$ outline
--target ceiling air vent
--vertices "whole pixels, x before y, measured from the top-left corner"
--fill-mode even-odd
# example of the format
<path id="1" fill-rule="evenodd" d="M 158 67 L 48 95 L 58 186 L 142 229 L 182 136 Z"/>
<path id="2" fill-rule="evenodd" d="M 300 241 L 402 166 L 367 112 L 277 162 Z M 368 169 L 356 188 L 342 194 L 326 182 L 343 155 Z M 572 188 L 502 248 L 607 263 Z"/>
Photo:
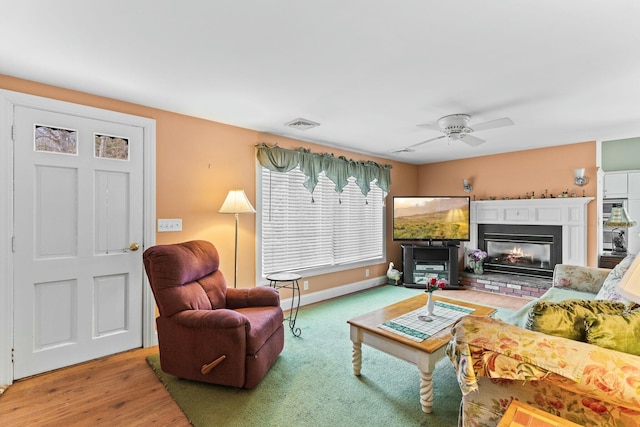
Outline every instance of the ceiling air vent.
<path id="1" fill-rule="evenodd" d="M 313 121 L 301 118 L 297 118 L 293 120 L 286 123 L 284 123 L 284 125 L 290 127 L 300 130 L 305 130 L 316 127 L 320 125 L 320 123 L 314 122 Z"/>

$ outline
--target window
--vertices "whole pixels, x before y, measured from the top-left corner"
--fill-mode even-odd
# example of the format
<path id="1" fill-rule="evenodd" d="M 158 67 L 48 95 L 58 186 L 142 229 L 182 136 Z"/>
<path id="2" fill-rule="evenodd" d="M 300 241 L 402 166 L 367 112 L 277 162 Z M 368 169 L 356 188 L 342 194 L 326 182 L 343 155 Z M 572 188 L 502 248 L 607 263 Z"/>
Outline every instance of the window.
<path id="1" fill-rule="evenodd" d="M 349 183 L 340 194 L 335 191 L 335 185 L 322 173 L 313 195 L 304 187 L 305 175 L 297 168 L 285 173 L 273 172 L 259 166 L 259 189 L 258 236 L 260 236 L 258 260 L 260 264 L 259 273 L 263 278 L 270 273 L 282 271 L 312 271 L 316 273 L 342 270 L 384 261 L 385 255 L 384 192 L 373 183 L 367 198 L 363 195 L 354 178 L 350 178 Z"/>

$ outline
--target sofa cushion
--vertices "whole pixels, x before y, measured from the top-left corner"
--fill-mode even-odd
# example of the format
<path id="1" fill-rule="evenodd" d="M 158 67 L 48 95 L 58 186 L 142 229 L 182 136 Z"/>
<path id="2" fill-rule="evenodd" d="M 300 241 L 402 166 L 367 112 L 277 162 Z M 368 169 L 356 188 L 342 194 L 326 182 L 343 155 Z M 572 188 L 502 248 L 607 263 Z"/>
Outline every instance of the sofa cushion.
<path id="1" fill-rule="evenodd" d="M 634 260 L 623 277 L 619 284 L 618 290 L 622 296 L 630 300 L 634 301 L 638 301 L 638 294 L 640 291 L 640 280 L 637 278 L 640 277 L 640 256 L 636 256 Z"/>
<path id="2" fill-rule="evenodd" d="M 539 301 L 556 302 L 579 299 L 580 300 L 591 300 L 595 299 L 595 293 L 579 291 L 573 289 L 557 287 L 552 287 L 545 292 L 539 299 L 535 299 L 530 301 L 519 309 L 515 311 L 507 310 L 501 310 L 496 313 L 494 317 L 498 318 L 508 323 L 522 328 L 526 328 L 528 317 L 532 307 Z"/>
<path id="3" fill-rule="evenodd" d="M 553 271 L 552 288 L 564 288 L 591 293 L 595 296 L 601 288 L 604 281 L 611 272 L 610 268 L 600 268 L 566 264 L 556 264 Z"/>
<path id="4" fill-rule="evenodd" d="M 618 301 L 627 303 L 631 302 L 622 296 L 619 291 L 620 282 L 627 271 L 635 259 L 635 255 L 631 254 L 625 257 L 622 261 L 613 268 L 603 283 L 595 298 L 601 300 Z"/>
<path id="5" fill-rule="evenodd" d="M 526 328 L 535 331 L 579 341 L 586 341 L 584 319 L 586 314 L 598 314 L 602 313 L 613 314 L 620 314 L 625 311 L 626 304 L 620 302 L 597 300 L 569 300 L 555 303 L 545 301 L 539 301 L 535 303 L 529 312 Z"/>
<path id="6" fill-rule="evenodd" d="M 585 314 L 586 341 L 591 344 L 606 348 L 636 355 L 640 355 L 640 308 L 620 314 Z"/>

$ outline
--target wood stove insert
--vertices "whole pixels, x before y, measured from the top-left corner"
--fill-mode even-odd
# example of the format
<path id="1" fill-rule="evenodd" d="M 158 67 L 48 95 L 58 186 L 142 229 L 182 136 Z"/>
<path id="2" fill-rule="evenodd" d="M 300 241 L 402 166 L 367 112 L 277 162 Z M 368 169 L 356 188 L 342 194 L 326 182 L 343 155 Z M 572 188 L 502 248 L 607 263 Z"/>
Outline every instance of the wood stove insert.
<path id="1" fill-rule="evenodd" d="M 478 243 L 479 249 L 484 250 L 488 255 L 484 262 L 484 271 L 490 271 L 536 277 L 552 277 L 555 265 L 562 262 L 562 227 L 554 225 L 522 225 L 500 224 L 478 224 Z"/>

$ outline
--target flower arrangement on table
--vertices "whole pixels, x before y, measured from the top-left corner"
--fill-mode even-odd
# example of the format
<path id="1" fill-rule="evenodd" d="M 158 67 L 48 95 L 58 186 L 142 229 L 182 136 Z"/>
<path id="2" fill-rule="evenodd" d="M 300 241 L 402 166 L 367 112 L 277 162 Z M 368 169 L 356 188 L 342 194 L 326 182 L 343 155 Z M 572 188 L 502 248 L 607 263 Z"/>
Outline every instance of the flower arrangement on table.
<path id="1" fill-rule="evenodd" d="M 433 320 L 432 315 L 433 317 L 434 308 L 435 304 L 431 294 L 436 290 L 443 289 L 447 283 L 446 279 L 441 279 L 439 281 L 437 277 L 433 277 L 427 281 L 426 288 L 426 292 L 428 296 L 426 307 L 427 309 L 426 316 L 422 315 L 417 317 L 419 318 L 417 319 L 429 322 Z"/>
<path id="2" fill-rule="evenodd" d="M 473 269 L 474 273 L 479 274 L 483 274 L 483 264 L 482 266 L 483 260 L 489 255 L 485 251 L 478 249 L 474 249 L 468 253 L 469 262 L 469 266 Z"/>
<path id="3" fill-rule="evenodd" d="M 425 292 L 430 293 L 431 293 L 436 290 L 443 289 L 446 285 L 447 283 L 445 279 L 442 279 L 438 280 L 437 278 L 433 277 L 427 283 Z"/>

